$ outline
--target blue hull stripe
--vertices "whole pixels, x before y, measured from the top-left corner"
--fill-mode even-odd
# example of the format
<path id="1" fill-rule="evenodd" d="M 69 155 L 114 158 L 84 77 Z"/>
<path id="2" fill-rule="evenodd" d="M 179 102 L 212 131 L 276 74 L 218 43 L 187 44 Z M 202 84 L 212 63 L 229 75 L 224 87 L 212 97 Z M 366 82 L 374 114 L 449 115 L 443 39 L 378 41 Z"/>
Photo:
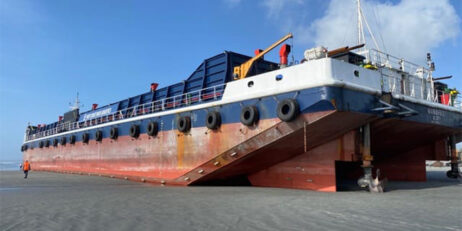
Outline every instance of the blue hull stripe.
<path id="1" fill-rule="evenodd" d="M 192 128 L 197 127 L 205 127 L 205 122 L 208 111 L 219 111 L 222 119 L 222 124 L 236 123 L 240 122 L 240 118 L 241 108 L 248 105 L 255 105 L 259 111 L 260 119 L 268 119 L 277 118 L 277 105 L 279 101 L 288 98 L 295 98 L 299 104 L 302 113 L 316 112 L 330 110 L 348 111 L 372 114 L 383 116 L 378 112 L 374 112 L 370 110 L 376 107 L 380 107 L 377 97 L 366 93 L 335 87 L 317 87 L 294 92 L 265 97 L 258 99 L 252 99 L 234 103 L 187 112 L 134 121 L 96 129 L 92 129 L 81 132 L 76 132 L 65 136 L 69 138 L 72 134 L 76 136 L 76 142 L 80 142 L 83 133 L 89 133 L 90 140 L 95 139 L 95 132 L 100 129 L 103 133 L 103 138 L 108 138 L 112 127 L 118 127 L 119 136 L 128 136 L 130 128 L 134 123 L 140 125 L 140 133 L 146 133 L 148 122 L 155 121 L 159 123 L 159 131 L 177 130 L 176 121 L 179 116 L 191 116 Z M 435 121 L 435 116 L 428 112 L 429 107 L 408 103 L 404 103 L 420 113 L 417 115 L 405 119 L 425 123 L 432 123 L 455 128 L 462 125 L 462 119 L 460 113 L 453 112 L 436 109 L 438 112 L 433 112 L 441 116 L 441 121 Z M 38 147 L 39 141 L 28 142 L 29 147 Z M 50 138 L 50 146 L 54 138 L 60 140 L 61 136 Z"/>

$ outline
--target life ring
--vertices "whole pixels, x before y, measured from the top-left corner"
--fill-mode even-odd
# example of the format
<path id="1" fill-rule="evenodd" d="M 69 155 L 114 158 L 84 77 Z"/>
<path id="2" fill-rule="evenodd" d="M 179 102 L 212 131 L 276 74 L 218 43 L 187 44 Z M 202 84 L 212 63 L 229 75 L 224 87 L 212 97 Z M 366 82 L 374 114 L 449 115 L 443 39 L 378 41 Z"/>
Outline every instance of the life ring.
<path id="1" fill-rule="evenodd" d="M 189 116 L 183 116 L 185 117 L 180 117 L 177 122 L 177 127 L 179 131 L 184 133 L 189 131 L 191 127 L 191 120 Z"/>
<path id="2" fill-rule="evenodd" d="M 48 148 L 50 144 L 50 140 L 46 140 L 45 143 L 45 147 L 47 147 Z"/>
<path id="3" fill-rule="evenodd" d="M 42 142 L 41 140 L 39 143 L 39 148 L 43 148 L 44 144 L 43 140 Z"/>
<path id="4" fill-rule="evenodd" d="M 102 141 L 103 137 L 103 134 L 101 130 L 97 131 L 96 130 L 95 136 L 95 140 L 98 141 Z"/>
<path id="5" fill-rule="evenodd" d="M 244 106 L 246 107 L 242 108 L 240 118 L 241 123 L 247 126 L 251 126 L 255 124 L 258 120 L 259 118 L 259 114 L 258 110 L 256 106 Z"/>
<path id="6" fill-rule="evenodd" d="M 291 121 L 297 117 L 300 111 L 298 102 L 294 99 L 284 99 L 278 103 L 277 110 L 277 116 L 283 121 L 287 122 Z"/>
<path id="7" fill-rule="evenodd" d="M 134 138 L 138 138 L 140 134 L 140 130 L 139 125 L 133 124 L 130 128 L 129 135 Z"/>
<path id="8" fill-rule="evenodd" d="M 113 127 L 112 129 L 111 127 L 110 134 L 110 138 L 114 140 L 117 139 L 118 135 L 118 129 L 117 127 Z"/>
<path id="9" fill-rule="evenodd" d="M 206 127 L 212 130 L 214 130 L 221 126 L 221 116 L 219 112 L 215 111 L 210 111 L 207 113 L 206 120 Z"/>
<path id="10" fill-rule="evenodd" d="M 82 142 L 84 143 L 88 143 L 89 141 L 89 134 L 87 133 L 83 133 L 82 136 Z"/>
<path id="11" fill-rule="evenodd" d="M 69 139 L 69 143 L 71 144 L 75 144 L 76 138 L 76 136 L 75 135 L 71 135 Z"/>
<path id="12" fill-rule="evenodd" d="M 67 141 L 66 137 L 62 136 L 64 137 L 61 137 L 60 142 L 61 145 L 66 145 L 66 141 Z"/>
<path id="13" fill-rule="evenodd" d="M 53 141 L 53 145 L 55 148 L 58 144 L 58 139 L 54 139 Z"/>
<path id="14" fill-rule="evenodd" d="M 156 136 L 158 132 L 158 123 L 156 122 L 150 122 L 147 127 L 147 134 L 150 136 Z"/>

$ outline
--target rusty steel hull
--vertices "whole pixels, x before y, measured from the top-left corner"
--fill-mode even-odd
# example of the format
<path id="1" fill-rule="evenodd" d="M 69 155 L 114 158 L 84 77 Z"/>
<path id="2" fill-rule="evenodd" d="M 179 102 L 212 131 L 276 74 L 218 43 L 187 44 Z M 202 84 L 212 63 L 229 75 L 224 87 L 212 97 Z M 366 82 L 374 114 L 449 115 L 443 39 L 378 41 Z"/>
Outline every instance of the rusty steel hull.
<path id="1" fill-rule="evenodd" d="M 92 141 L 88 144 L 79 143 L 45 149 L 33 149 L 24 157 L 33 163 L 35 170 L 98 175 L 169 185 L 198 185 L 212 181 L 231 179 L 236 176 L 245 176 L 252 185 L 259 186 L 293 188 L 323 191 L 337 191 L 336 162 L 341 161 L 354 163 L 360 161 L 360 154 L 357 127 L 367 121 L 377 119 L 366 114 L 325 111 L 327 112 L 307 113 L 292 123 L 283 123 L 277 119 L 260 121 L 257 127 L 249 128 L 239 123 L 223 125 L 219 131 L 211 131 L 205 128 L 195 128 L 187 135 L 174 131 L 162 132 L 155 139 L 144 134 L 137 139 L 126 136 L 120 137 L 116 140 L 104 139 L 100 142 Z M 450 159 L 445 150 L 443 136 L 429 143 L 428 139 L 414 147 L 404 147 L 396 148 L 391 155 L 384 149 L 375 148 L 374 152 L 378 154 L 375 166 L 381 169 L 384 176 L 391 180 L 425 181 L 425 160 L 435 159 L 444 160 Z M 374 146 L 379 147 L 391 141 L 376 133 Z M 357 169 L 347 174 L 354 177 L 359 177 L 361 172 Z M 394 140 L 402 140 L 409 137 L 393 134 Z M 383 122 L 371 123 L 380 127 Z M 420 128 L 415 123 L 409 126 Z"/>
<path id="2" fill-rule="evenodd" d="M 135 139 L 129 136 L 118 137 L 115 141 L 107 137 L 100 141 L 90 140 L 88 144 L 77 142 L 76 144 L 46 148 L 36 148 L 27 152 L 24 158 L 34 163 L 34 170 L 66 171 L 127 176 L 139 176 L 148 179 L 171 180 L 177 178 L 204 162 L 257 134 L 261 130 L 273 125 L 277 119 L 261 121 L 257 129 L 250 129 L 238 123 L 224 125 L 217 131 L 210 131 L 206 127 L 194 128 L 187 134 L 173 130 L 160 132 L 156 137 L 151 137 L 146 134 L 141 134 L 139 138 Z"/>
<path id="3" fill-rule="evenodd" d="M 393 180 L 425 180 L 425 160 L 447 160 L 453 158 L 447 151 L 447 137 L 453 134 L 460 134 L 461 130 L 457 124 L 462 122 L 459 113 L 451 114 L 453 124 L 435 123 L 426 120 L 426 107 L 406 104 L 422 114 L 414 117 L 402 117 L 385 115 L 371 111 L 371 108 L 377 107 L 378 97 L 365 94 L 361 96 L 343 92 L 342 89 L 331 89 L 323 88 L 324 94 L 313 94 L 293 94 L 301 104 L 301 114 L 292 122 L 282 122 L 273 112 L 276 103 L 272 98 L 262 99 L 256 103 L 262 112 L 262 117 L 255 126 L 246 126 L 236 120 L 230 121 L 225 119 L 238 116 L 241 105 L 237 104 L 232 108 L 221 107 L 225 120 L 218 130 L 211 130 L 203 126 L 194 126 L 186 133 L 164 127 L 154 138 L 143 132 L 135 139 L 124 133 L 115 140 L 105 136 L 100 142 L 91 138 L 88 144 L 78 141 L 74 144 L 59 145 L 41 148 L 32 148 L 23 153 L 25 159 L 30 161 L 34 170 L 50 171 L 107 176 L 166 185 L 199 185 L 230 180 L 238 177 L 255 186 L 294 188 L 324 191 L 337 191 L 340 179 L 357 179 L 362 173 L 359 166 L 362 156 L 360 129 L 364 124 L 371 124 L 371 151 L 374 156 L 374 168 L 380 168 L 384 177 Z M 338 167 L 345 163 L 354 167 L 343 170 Z"/>

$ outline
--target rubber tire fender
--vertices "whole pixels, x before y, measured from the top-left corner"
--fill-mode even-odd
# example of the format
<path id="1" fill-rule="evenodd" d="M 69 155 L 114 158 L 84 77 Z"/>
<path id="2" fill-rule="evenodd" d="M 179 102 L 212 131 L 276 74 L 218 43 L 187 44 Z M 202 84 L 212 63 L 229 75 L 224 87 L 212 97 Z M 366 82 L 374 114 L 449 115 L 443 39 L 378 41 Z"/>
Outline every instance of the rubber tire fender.
<path id="1" fill-rule="evenodd" d="M 62 136 L 64 137 L 61 137 L 60 142 L 61 145 L 66 145 L 67 140 L 66 137 Z"/>
<path id="2" fill-rule="evenodd" d="M 452 172 L 454 171 L 450 170 L 446 172 L 447 177 L 453 179 L 457 179 L 457 178 L 459 174 L 456 172 Z"/>
<path id="3" fill-rule="evenodd" d="M 39 148 L 43 148 L 44 144 L 43 140 L 42 142 L 41 140 L 39 143 Z"/>
<path id="4" fill-rule="evenodd" d="M 103 134 L 101 130 L 99 130 L 95 132 L 95 140 L 98 141 L 102 141 L 103 137 Z"/>
<path id="5" fill-rule="evenodd" d="M 113 127 L 112 129 L 111 127 L 110 134 L 110 138 L 114 140 L 118 138 L 118 129 L 117 127 Z"/>
<path id="6" fill-rule="evenodd" d="M 156 122 L 150 122 L 147 127 L 147 134 L 150 136 L 157 136 L 158 132 L 158 123 Z"/>
<path id="7" fill-rule="evenodd" d="M 71 144 L 75 144 L 76 138 L 76 136 L 75 135 L 71 135 L 69 139 L 69 143 Z"/>
<path id="8" fill-rule="evenodd" d="M 255 124 L 258 120 L 259 118 L 259 114 L 258 110 L 256 106 L 244 106 L 246 107 L 242 108 L 240 118 L 241 123 L 247 126 L 251 126 Z"/>
<path id="9" fill-rule="evenodd" d="M 180 117 L 177 122 L 177 127 L 179 131 L 185 133 L 189 131 L 191 127 L 191 120 L 189 116 L 183 116 L 185 117 Z"/>
<path id="10" fill-rule="evenodd" d="M 45 143 L 45 147 L 47 147 L 47 149 L 50 145 L 50 140 L 46 140 Z"/>
<path id="11" fill-rule="evenodd" d="M 215 130 L 220 127 L 221 123 L 221 116 L 219 112 L 217 111 L 209 111 L 206 116 L 206 127 L 212 130 Z"/>
<path id="12" fill-rule="evenodd" d="M 133 124 L 130 128 L 129 135 L 134 138 L 138 138 L 140 134 L 140 130 L 139 125 Z"/>
<path id="13" fill-rule="evenodd" d="M 53 142 L 53 146 L 56 147 L 57 147 L 58 143 L 58 139 L 54 139 Z"/>
<path id="14" fill-rule="evenodd" d="M 84 143 L 88 143 L 89 141 L 89 134 L 87 133 L 83 133 L 82 136 L 82 142 Z"/>
<path id="15" fill-rule="evenodd" d="M 284 99 L 278 103 L 277 110 L 277 117 L 283 121 L 288 122 L 294 120 L 298 115 L 300 111 L 298 102 L 294 99 Z"/>

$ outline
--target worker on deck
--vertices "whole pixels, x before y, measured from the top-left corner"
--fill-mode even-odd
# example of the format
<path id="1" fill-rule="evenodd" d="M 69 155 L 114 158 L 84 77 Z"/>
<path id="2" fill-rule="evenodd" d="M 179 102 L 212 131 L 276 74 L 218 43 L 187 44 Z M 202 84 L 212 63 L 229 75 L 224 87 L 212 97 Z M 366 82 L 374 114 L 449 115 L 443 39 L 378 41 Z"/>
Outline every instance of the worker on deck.
<path id="1" fill-rule="evenodd" d="M 31 170 L 30 163 L 29 164 L 28 160 L 25 160 L 24 164 L 23 162 L 23 169 L 25 176 L 24 178 L 27 178 L 28 174 L 28 171 Z"/>

